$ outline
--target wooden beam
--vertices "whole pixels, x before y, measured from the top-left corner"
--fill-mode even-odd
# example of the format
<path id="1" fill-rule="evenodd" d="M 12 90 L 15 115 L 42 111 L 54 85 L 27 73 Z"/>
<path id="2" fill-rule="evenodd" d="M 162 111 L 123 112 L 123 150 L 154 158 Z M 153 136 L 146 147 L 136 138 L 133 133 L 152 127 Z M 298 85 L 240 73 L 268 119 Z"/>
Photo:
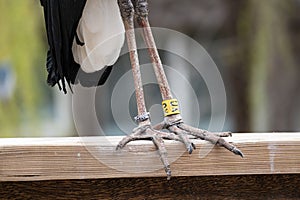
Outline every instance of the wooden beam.
<path id="1" fill-rule="evenodd" d="M 73 199 L 77 200 L 86 199 L 117 199 L 123 200 L 132 199 L 136 200 L 179 199 L 205 199 L 222 200 L 226 199 L 235 200 L 250 200 L 261 199 L 282 200 L 286 199 L 293 200 L 300 199 L 300 191 L 299 174 L 278 174 L 274 175 L 243 175 L 221 176 L 208 176 L 186 177 L 174 177 L 168 182 L 165 177 L 139 178 L 125 178 L 103 179 L 67 180 L 36 181 L 30 182 L 0 182 L 0 200 L 11 199 L 62 199 L 66 200 Z"/>
<path id="2" fill-rule="evenodd" d="M 150 177 L 164 177 L 165 174 L 158 156 L 153 145 L 150 141 L 140 141 L 132 142 L 121 151 L 115 151 L 115 147 L 122 137 L 76 137 L 72 138 L 34 138 L 0 139 L 0 181 L 26 181 L 49 180 L 92 179 L 115 178 Z M 205 141 L 197 140 L 193 140 L 198 149 L 190 155 L 186 152 L 184 147 L 181 143 L 172 141 L 166 141 L 173 177 L 190 176 L 228 175 L 281 174 L 300 174 L 300 133 L 255 133 L 243 134 L 241 133 L 225 139 L 235 144 L 246 156 L 241 158 L 222 148 L 212 145 Z"/>

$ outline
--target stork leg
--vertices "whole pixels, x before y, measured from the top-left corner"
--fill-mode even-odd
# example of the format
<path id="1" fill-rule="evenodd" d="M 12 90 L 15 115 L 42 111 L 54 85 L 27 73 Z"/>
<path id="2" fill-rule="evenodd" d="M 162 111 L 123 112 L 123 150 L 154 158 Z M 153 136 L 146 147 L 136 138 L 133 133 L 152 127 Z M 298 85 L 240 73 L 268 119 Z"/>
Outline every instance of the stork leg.
<path id="1" fill-rule="evenodd" d="M 158 151 L 161 160 L 164 166 L 166 174 L 168 179 L 170 179 L 171 175 L 170 165 L 167 158 L 167 151 L 165 147 L 163 138 L 168 139 L 177 140 L 181 141 L 177 135 L 164 133 L 160 131 L 152 129 L 151 127 L 149 114 L 146 109 L 142 82 L 139 62 L 136 44 L 134 28 L 134 7 L 131 0 L 118 0 L 118 2 L 126 32 L 127 43 L 128 45 L 133 74 L 135 87 L 136 98 L 137 102 L 138 116 L 135 118 L 138 123 L 138 128 L 134 129 L 133 133 L 125 137 L 121 140 L 117 146 L 117 150 L 122 149 L 125 145 L 131 141 L 138 140 L 148 139 L 152 140 Z"/>
<path id="2" fill-rule="evenodd" d="M 149 23 L 148 16 L 148 5 L 147 0 L 134 0 L 135 12 L 138 25 L 142 28 L 142 32 L 154 69 L 155 73 L 159 86 L 163 101 L 163 107 L 168 110 L 165 110 L 165 117 L 163 122 L 153 128 L 158 129 L 167 129 L 172 132 L 179 136 L 186 146 L 189 153 L 192 153 L 196 146 L 192 143 L 188 137 L 188 135 L 192 135 L 200 139 L 206 140 L 218 145 L 222 146 L 235 154 L 239 155 L 243 157 L 242 152 L 234 146 L 225 141 L 222 137 L 227 136 L 231 136 L 231 132 L 217 133 L 213 133 L 186 125 L 183 122 L 182 118 L 180 114 L 177 100 L 173 99 L 169 85 L 161 62 L 156 46 Z"/>
<path id="3" fill-rule="evenodd" d="M 148 48 L 163 99 L 169 104 L 173 98 L 157 51 L 148 20 L 148 5 L 146 0 L 118 0 L 118 2 L 126 32 L 126 36 L 128 45 L 134 80 L 137 104 L 138 112 L 138 116 L 135 118 L 138 123 L 138 127 L 129 135 L 124 137 L 117 146 L 117 150 L 123 148 L 128 143 L 135 140 L 152 140 L 158 151 L 161 160 L 164 166 L 168 179 L 170 179 L 171 175 L 170 165 L 167 158 L 167 153 L 163 139 L 176 140 L 184 143 L 189 153 L 192 153 L 196 146 L 189 140 L 189 135 L 218 144 L 222 146 L 236 154 L 243 156 L 243 154 L 238 149 L 221 138 L 221 136 L 228 136 L 232 133 L 222 133 L 216 134 L 203 130 L 198 129 L 185 125 L 180 114 L 179 113 L 170 115 L 166 115 L 164 122 L 156 126 L 152 127 L 151 124 L 149 114 L 146 109 L 139 62 L 136 44 L 134 28 L 134 16 L 136 16 L 137 22 L 143 29 L 143 35 Z M 160 131 L 160 129 L 168 129 L 169 132 Z"/>

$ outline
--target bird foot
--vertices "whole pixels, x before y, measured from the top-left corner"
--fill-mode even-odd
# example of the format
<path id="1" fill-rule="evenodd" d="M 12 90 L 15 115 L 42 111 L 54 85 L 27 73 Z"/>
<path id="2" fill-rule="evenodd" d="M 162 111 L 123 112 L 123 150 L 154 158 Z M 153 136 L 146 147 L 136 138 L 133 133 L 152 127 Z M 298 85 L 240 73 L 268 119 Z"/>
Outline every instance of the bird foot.
<path id="1" fill-rule="evenodd" d="M 162 130 L 164 129 L 169 131 L 176 135 L 180 138 L 179 141 L 181 141 L 186 147 L 187 151 L 191 154 L 195 148 L 195 145 L 191 142 L 191 138 L 195 139 L 199 139 L 211 142 L 213 144 L 223 147 L 228 150 L 239 156 L 244 157 L 243 153 L 237 148 L 233 145 L 224 140 L 223 137 L 231 137 L 233 133 L 229 132 L 209 132 L 209 131 L 193 127 L 185 124 L 181 119 L 174 121 L 174 119 L 171 115 L 171 117 L 165 117 L 165 120 L 161 123 L 153 127 L 156 130 Z"/>
<path id="2" fill-rule="evenodd" d="M 231 132 L 211 132 L 193 127 L 188 125 L 184 124 L 179 115 L 177 117 L 175 116 L 165 117 L 165 120 L 161 123 L 155 126 L 151 126 L 150 122 L 145 125 L 141 125 L 134 129 L 130 135 L 124 137 L 119 143 L 115 149 L 119 150 L 126 146 L 129 142 L 137 140 L 151 140 L 154 144 L 158 150 L 161 161 L 164 166 L 165 171 L 167 175 L 168 181 L 171 177 L 171 171 L 169 162 L 167 156 L 167 151 L 164 143 L 164 139 L 178 141 L 182 142 L 185 146 L 190 155 L 196 148 L 195 144 L 191 142 L 191 139 L 200 139 L 205 140 L 223 147 L 228 150 L 239 156 L 244 157 L 243 153 L 237 148 L 233 145 L 224 140 L 223 137 L 227 137 L 232 136 Z M 162 131 L 163 130 L 168 130 L 168 132 Z"/>
<path id="3" fill-rule="evenodd" d="M 150 124 L 145 124 L 147 125 L 141 125 L 134 129 L 132 133 L 129 135 L 124 137 L 119 143 L 116 148 L 116 150 L 119 150 L 126 146 L 129 142 L 137 140 L 152 140 L 152 141 L 158 150 L 159 155 L 162 163 L 163 163 L 165 171 L 167 175 L 167 177 L 168 181 L 171 177 L 171 172 L 170 165 L 167 158 L 167 151 L 164 144 L 164 139 L 175 140 L 181 141 L 180 140 L 180 138 L 176 135 L 172 133 L 168 133 L 153 129 Z"/>

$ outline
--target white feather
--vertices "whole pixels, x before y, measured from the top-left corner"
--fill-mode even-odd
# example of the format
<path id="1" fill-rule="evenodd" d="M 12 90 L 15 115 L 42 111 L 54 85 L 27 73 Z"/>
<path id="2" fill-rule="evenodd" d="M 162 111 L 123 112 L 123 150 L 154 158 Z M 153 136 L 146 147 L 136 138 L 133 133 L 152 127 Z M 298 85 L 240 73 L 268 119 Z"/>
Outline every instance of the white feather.
<path id="1" fill-rule="evenodd" d="M 124 42 L 124 27 L 117 2 L 117 0 L 87 0 L 86 6 L 85 6 L 82 17 L 80 21 L 77 29 L 77 33 L 80 41 L 85 42 L 83 46 L 78 45 L 74 39 L 72 50 L 75 61 L 80 64 L 82 69 L 86 72 L 90 73 L 101 69 L 106 66 L 113 65 L 118 58 L 122 47 Z"/>

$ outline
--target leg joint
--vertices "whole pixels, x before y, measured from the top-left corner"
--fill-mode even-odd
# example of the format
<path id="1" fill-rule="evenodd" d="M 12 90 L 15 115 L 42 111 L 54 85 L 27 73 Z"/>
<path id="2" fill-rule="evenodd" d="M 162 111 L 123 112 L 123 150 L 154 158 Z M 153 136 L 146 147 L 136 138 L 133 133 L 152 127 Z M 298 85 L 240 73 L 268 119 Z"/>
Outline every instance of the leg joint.
<path id="1" fill-rule="evenodd" d="M 122 15 L 123 20 L 127 20 L 128 21 L 132 20 L 132 19 L 134 15 L 134 8 L 133 4 L 131 0 L 118 0 L 118 4 L 120 9 L 121 17 Z"/>
<path id="2" fill-rule="evenodd" d="M 135 0 L 133 1 L 134 3 L 136 16 L 138 21 L 142 19 L 144 19 L 148 17 L 149 10 L 148 5 L 148 4 L 147 0 Z"/>

